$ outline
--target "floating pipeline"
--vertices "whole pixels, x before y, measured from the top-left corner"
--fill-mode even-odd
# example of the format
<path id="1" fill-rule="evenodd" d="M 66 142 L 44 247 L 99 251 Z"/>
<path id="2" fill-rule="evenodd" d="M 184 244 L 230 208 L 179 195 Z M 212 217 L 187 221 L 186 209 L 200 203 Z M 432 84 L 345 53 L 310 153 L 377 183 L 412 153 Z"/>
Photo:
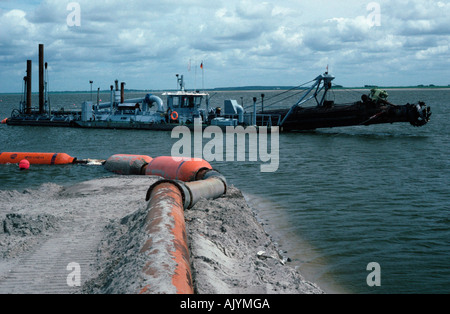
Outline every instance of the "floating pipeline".
<path id="1" fill-rule="evenodd" d="M 183 201 L 187 208 L 191 208 L 201 197 L 210 198 L 218 197 L 226 192 L 226 178 L 216 170 L 212 169 L 211 165 L 203 159 L 193 158 L 183 158 L 164 156 L 153 158 L 149 156 L 141 155 L 116 154 L 107 159 L 104 165 L 106 170 L 117 174 L 126 175 L 152 175 L 159 176 L 167 180 L 176 185 L 182 191 Z M 183 182 L 188 182 L 185 184 L 180 184 Z M 208 179 L 214 178 L 213 181 Z"/>
<path id="2" fill-rule="evenodd" d="M 122 175 L 140 175 L 145 174 L 145 167 L 154 159 L 150 157 L 143 155 L 136 155 L 118 154 L 112 156 L 107 159 L 104 165 L 105 169 L 114 173 Z"/>
<path id="3" fill-rule="evenodd" d="M 164 156 L 153 158 L 149 156 L 141 155 L 137 155 L 118 154 L 112 156 L 105 161 L 105 169 L 116 174 L 127 175 L 154 175 L 167 179 L 160 182 L 169 182 L 177 186 L 181 191 L 185 209 L 192 208 L 195 203 L 201 198 L 216 198 L 226 193 L 226 178 L 216 170 L 212 169 L 211 165 L 203 159 L 193 158 L 181 158 Z M 147 195 L 147 200 L 149 199 L 150 189 Z"/>
<path id="4" fill-rule="evenodd" d="M 169 179 L 185 181 L 195 181 L 204 171 L 212 169 L 211 165 L 203 159 L 189 158 L 182 158 L 166 156 L 153 158 L 145 155 L 135 155 L 119 154 L 111 156 L 108 160 L 86 159 L 79 160 L 65 153 L 50 153 L 28 152 L 0 152 L 0 164 L 17 164 L 22 160 L 28 160 L 30 164 L 51 165 L 82 164 L 100 164 L 104 165 L 106 170 L 119 174 L 126 175 L 154 175 Z"/>
<path id="5" fill-rule="evenodd" d="M 65 153 L 45 153 L 15 152 L 0 152 L 0 164 L 18 164 L 22 160 L 29 160 L 30 164 L 49 165 L 59 165 L 72 164 L 77 163 L 77 158 L 72 157 Z"/>
<path id="6" fill-rule="evenodd" d="M 93 159 L 78 159 L 71 156 L 65 153 L 56 153 L 22 152 L 0 152 L 0 164 L 19 164 L 21 160 L 28 160 L 30 164 L 39 165 L 63 165 L 74 164 L 97 165 L 103 165 L 105 162 L 105 160 Z"/>
<path id="7" fill-rule="evenodd" d="M 126 175 L 151 175 L 163 177 L 164 179 L 178 180 L 186 182 L 198 180 L 201 175 L 206 171 L 212 169 L 211 165 L 203 159 L 193 158 L 183 158 L 166 156 L 162 156 L 154 158 L 144 155 L 136 155 L 118 154 L 112 156 L 107 159 L 104 165 L 106 170 L 117 174 Z"/>
<path id="8" fill-rule="evenodd" d="M 107 159 L 104 165 L 106 170 L 117 174 L 126 175 L 153 175 L 162 177 L 167 180 L 161 182 L 170 182 L 176 185 L 182 191 L 183 203 L 187 208 L 191 208 L 201 197 L 210 198 L 218 197 L 227 191 L 222 188 L 227 185 L 225 177 L 216 170 L 212 169 L 211 165 L 203 159 L 193 158 L 183 158 L 164 156 L 154 158 L 144 155 L 138 155 L 116 154 Z M 147 196 L 148 201 L 150 191 Z"/>
<path id="9" fill-rule="evenodd" d="M 160 176 L 166 179 L 178 180 L 186 182 L 198 180 L 198 176 L 205 170 L 212 169 L 211 165 L 203 159 L 193 158 L 187 158 L 164 156 L 153 158 L 153 160 L 145 167 L 145 175 L 153 175 Z"/>

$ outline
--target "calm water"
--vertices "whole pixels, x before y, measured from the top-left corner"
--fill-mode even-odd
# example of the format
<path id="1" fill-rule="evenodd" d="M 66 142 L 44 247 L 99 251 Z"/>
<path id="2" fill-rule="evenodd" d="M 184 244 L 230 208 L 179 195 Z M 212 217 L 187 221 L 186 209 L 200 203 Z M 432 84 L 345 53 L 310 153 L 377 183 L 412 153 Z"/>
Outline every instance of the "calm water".
<path id="1" fill-rule="evenodd" d="M 226 175 L 229 181 L 245 193 L 250 203 L 258 207 L 258 216 L 292 260 L 291 265 L 297 266 L 306 278 L 317 283 L 328 292 L 371 293 L 450 293 L 450 192 L 449 188 L 450 168 L 449 156 L 450 150 L 450 90 L 420 91 L 389 91 L 391 102 L 401 104 L 423 100 L 433 108 L 432 122 L 421 128 L 415 128 L 408 124 L 400 124 L 338 128 L 293 134 L 280 134 L 280 166 L 276 173 L 261 173 L 258 162 L 211 162 L 213 166 Z M 0 151 L 64 152 L 76 158 L 107 158 L 115 153 L 142 154 L 153 156 L 170 155 L 172 146 L 178 139 L 172 139 L 170 132 L 114 130 L 92 130 L 36 127 L 18 127 L 0 125 Z M 100 166 L 32 166 L 31 171 L 21 173 L 16 165 L 0 166 L 0 189 L 27 189 L 48 182 L 66 185 L 86 180 L 111 175 Z M 81 102 L 90 98 L 90 94 L 53 94 L 51 98 L 53 108 L 79 109 Z M 251 97 L 259 97 L 262 92 L 216 93 L 211 100 L 220 107 L 227 97 L 251 106 Z M 20 101 L 21 95 L 0 95 L 0 119 L 7 118 Z M 365 280 L 370 273 L 366 268 L 370 262 L 377 262 L 381 268 L 381 287 L 369 287 Z M 362 92 L 337 91 L 332 94 L 337 102 L 350 102 L 359 98 Z M 270 106 L 272 96 L 278 92 L 265 92 L 265 106 Z M 287 99 L 281 104 L 288 107 L 295 99 Z M 107 102 L 110 96 L 105 94 L 100 96 Z M 130 94 L 126 97 L 136 97 L 143 94 Z"/>

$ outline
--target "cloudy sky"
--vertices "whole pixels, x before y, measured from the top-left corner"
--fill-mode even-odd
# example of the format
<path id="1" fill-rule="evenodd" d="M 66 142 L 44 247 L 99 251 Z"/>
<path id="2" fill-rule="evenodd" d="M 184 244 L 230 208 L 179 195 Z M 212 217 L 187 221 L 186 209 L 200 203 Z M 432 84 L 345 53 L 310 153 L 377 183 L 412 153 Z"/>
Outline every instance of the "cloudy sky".
<path id="1" fill-rule="evenodd" d="M 335 83 L 347 86 L 361 86 L 367 84 L 387 85 L 450 84 L 450 1 L 412 0 L 387 1 L 355 0 L 342 1 L 328 0 L 225 0 L 132 0 L 128 1 L 110 0 L 82 0 L 76 1 L 54 0 L 0 0 L 0 92 L 21 92 L 22 80 L 26 73 L 26 60 L 33 60 L 33 92 L 38 90 L 38 43 L 45 44 L 45 59 L 49 64 L 49 85 L 51 91 L 76 90 L 90 90 L 89 80 L 94 80 L 94 88 L 108 89 L 115 79 L 126 82 L 129 89 L 167 89 L 176 87 L 175 73 L 185 74 L 187 88 L 206 88 L 257 85 L 299 85 L 324 72 L 327 65 L 336 78 Z M 204 65 L 203 77 L 200 67 L 202 60 Z"/>

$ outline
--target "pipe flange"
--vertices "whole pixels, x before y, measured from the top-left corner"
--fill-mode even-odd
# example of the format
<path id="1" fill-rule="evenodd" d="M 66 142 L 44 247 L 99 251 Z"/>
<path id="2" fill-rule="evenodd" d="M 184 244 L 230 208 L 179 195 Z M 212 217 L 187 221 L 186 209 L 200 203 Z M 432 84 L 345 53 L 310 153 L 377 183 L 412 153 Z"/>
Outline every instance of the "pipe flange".
<path id="1" fill-rule="evenodd" d="M 188 209 L 191 204 L 191 202 L 192 198 L 189 190 L 182 181 L 174 180 L 163 179 L 156 182 L 150 186 L 146 194 L 146 201 L 149 201 L 152 193 L 155 187 L 161 184 L 165 183 L 169 183 L 175 185 L 179 190 L 182 196 L 183 206 L 185 210 Z"/>
<path id="2" fill-rule="evenodd" d="M 220 179 L 223 182 L 224 186 L 224 194 L 226 194 L 227 190 L 227 181 L 224 175 L 217 170 L 215 169 L 208 169 L 203 175 L 201 179 L 204 180 L 215 177 L 216 178 Z"/>

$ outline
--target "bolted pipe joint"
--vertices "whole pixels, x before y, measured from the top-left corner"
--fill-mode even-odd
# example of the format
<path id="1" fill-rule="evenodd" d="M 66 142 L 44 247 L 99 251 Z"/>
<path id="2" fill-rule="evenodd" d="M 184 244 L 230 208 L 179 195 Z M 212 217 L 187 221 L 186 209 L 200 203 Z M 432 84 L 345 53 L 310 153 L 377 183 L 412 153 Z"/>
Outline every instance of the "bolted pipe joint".
<path id="1" fill-rule="evenodd" d="M 185 209 L 191 209 L 201 198 L 210 199 L 216 199 L 227 193 L 227 185 L 225 177 L 216 170 L 212 170 L 205 173 L 202 180 L 197 181 L 185 182 L 178 180 L 160 180 L 149 187 L 146 196 L 146 201 L 150 200 L 154 189 L 159 185 L 169 183 L 175 186 L 180 192 L 182 197 L 183 207 Z"/>
<path id="2" fill-rule="evenodd" d="M 224 194 L 226 193 L 227 183 L 227 181 L 224 175 L 221 174 L 218 170 L 212 169 L 206 169 L 201 172 L 201 174 L 199 171 L 198 179 L 196 180 L 205 180 L 211 178 L 216 178 L 220 179 L 223 183 L 225 187 L 225 191 Z"/>
<path id="3" fill-rule="evenodd" d="M 146 201 L 150 201 L 153 194 L 153 191 L 158 188 L 158 186 L 165 184 L 170 184 L 177 188 L 181 196 L 182 203 L 183 205 L 183 209 L 188 209 L 190 204 L 191 204 L 191 194 L 184 182 L 177 180 L 173 180 L 161 179 L 150 186 L 146 194 Z"/>

